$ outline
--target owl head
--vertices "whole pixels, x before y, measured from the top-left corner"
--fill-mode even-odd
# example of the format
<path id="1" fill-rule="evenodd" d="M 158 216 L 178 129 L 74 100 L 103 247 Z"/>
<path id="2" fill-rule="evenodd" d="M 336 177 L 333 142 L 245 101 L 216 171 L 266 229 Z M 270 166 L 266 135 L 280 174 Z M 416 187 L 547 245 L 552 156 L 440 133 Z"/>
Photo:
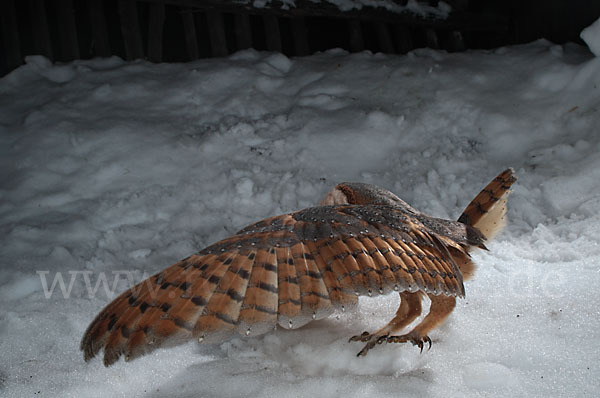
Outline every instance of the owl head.
<path id="1" fill-rule="evenodd" d="M 420 213 L 393 193 L 387 190 L 371 184 L 351 182 L 345 182 L 339 184 L 327 193 L 319 205 L 338 205 L 342 204 L 359 205 L 390 205 L 400 207 L 405 211 L 414 214 Z"/>

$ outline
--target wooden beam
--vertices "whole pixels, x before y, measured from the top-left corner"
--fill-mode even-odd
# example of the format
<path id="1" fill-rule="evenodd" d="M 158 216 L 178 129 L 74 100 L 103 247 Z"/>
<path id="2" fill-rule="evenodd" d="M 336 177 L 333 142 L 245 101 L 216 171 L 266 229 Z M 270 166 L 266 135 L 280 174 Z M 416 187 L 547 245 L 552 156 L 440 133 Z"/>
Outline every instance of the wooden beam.
<path id="1" fill-rule="evenodd" d="M 188 56 L 190 60 L 195 60 L 199 58 L 199 54 L 197 37 L 196 32 L 194 18 L 194 12 L 190 9 L 186 9 L 181 12 L 185 36 L 185 39 Z"/>
<path id="2" fill-rule="evenodd" d="M 355 52 L 359 52 L 364 50 L 365 46 L 363 38 L 361 24 L 359 19 L 348 19 L 348 24 L 350 47 L 350 51 Z"/>
<path id="3" fill-rule="evenodd" d="M 390 35 L 388 24 L 385 22 L 377 22 L 376 25 L 376 30 L 378 39 L 379 47 L 381 52 L 390 54 L 395 53 L 395 49 Z"/>
<path id="4" fill-rule="evenodd" d="M 95 56 L 107 57 L 112 55 L 111 47 L 110 46 L 103 3 L 103 0 L 88 0 L 88 6 L 92 31 L 93 47 L 93 52 Z"/>
<path id="5" fill-rule="evenodd" d="M 163 33 L 165 17 L 165 5 L 161 3 L 154 4 L 150 4 L 149 7 L 148 39 L 148 59 L 153 62 L 162 62 L 163 46 Z"/>
<path id="6" fill-rule="evenodd" d="M 120 18 L 120 22 L 126 53 L 126 58 L 129 60 L 139 59 L 144 57 L 142 41 L 138 16 L 137 3 L 136 1 L 126 0 L 119 0 L 118 7 Z"/>
<path id="7" fill-rule="evenodd" d="M 46 13 L 45 0 L 29 0 L 29 11 L 31 19 L 33 41 L 33 45 L 35 54 L 42 54 L 50 59 L 54 59 L 52 46 L 51 44 Z"/>
<path id="8" fill-rule="evenodd" d="M 228 55 L 229 53 L 224 25 L 223 16 L 221 12 L 212 10 L 208 10 L 206 13 L 212 55 L 215 57 L 222 57 Z"/>
<path id="9" fill-rule="evenodd" d="M 394 36 L 396 44 L 396 47 L 399 53 L 405 54 L 413 49 L 414 47 L 410 30 L 407 26 L 401 25 L 394 25 L 393 28 Z"/>
<path id="10" fill-rule="evenodd" d="M 236 48 L 239 50 L 247 49 L 252 47 L 252 33 L 249 14 L 245 12 L 239 12 L 234 15 L 234 28 L 236 40 Z"/>
<path id="11" fill-rule="evenodd" d="M 281 35 L 278 18 L 276 15 L 264 15 L 263 18 L 265 33 L 267 49 L 270 51 L 282 52 L 282 44 Z"/>
<path id="12" fill-rule="evenodd" d="M 426 43 L 427 47 L 431 48 L 432 49 L 440 49 L 439 41 L 438 38 L 437 34 L 435 30 L 431 28 L 426 28 L 424 32 L 425 34 Z"/>
<path id="13" fill-rule="evenodd" d="M 305 20 L 303 17 L 291 18 L 291 24 L 293 40 L 294 43 L 295 55 L 300 56 L 305 56 L 310 54 L 310 47 L 308 41 L 308 32 L 306 26 Z"/>
<path id="14" fill-rule="evenodd" d="M 17 67 L 23 63 L 23 58 L 21 53 L 20 40 L 18 30 L 18 26 L 15 7 L 13 0 L 2 0 L 0 3 L 0 20 L 2 27 L 2 35 L 4 40 L 5 62 L 7 72 Z"/>
<path id="15" fill-rule="evenodd" d="M 463 51 L 467 48 L 465 44 L 464 39 L 460 31 L 452 31 L 448 33 L 447 44 L 446 46 L 448 51 L 454 52 Z"/>
<path id="16" fill-rule="evenodd" d="M 73 0 L 56 0 L 56 6 L 59 42 L 60 44 L 60 53 L 62 60 L 68 61 L 80 58 L 80 54 L 73 4 Z"/>

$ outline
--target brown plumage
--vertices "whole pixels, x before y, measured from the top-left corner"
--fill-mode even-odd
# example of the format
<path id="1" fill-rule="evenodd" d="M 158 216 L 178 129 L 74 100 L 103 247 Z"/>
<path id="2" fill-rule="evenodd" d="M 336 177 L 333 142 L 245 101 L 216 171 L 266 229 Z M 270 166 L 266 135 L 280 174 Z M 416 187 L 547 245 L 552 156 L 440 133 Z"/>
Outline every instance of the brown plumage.
<path id="1" fill-rule="evenodd" d="M 342 183 L 330 191 L 319 206 L 263 220 L 246 227 L 235 235 L 214 244 L 143 281 L 123 293 L 104 308 L 89 326 L 81 342 L 86 362 L 103 349 L 105 366 L 111 365 L 122 355 L 128 360 L 149 352 L 160 346 L 173 345 L 194 338 L 201 342 L 219 342 L 236 333 L 252 337 L 267 332 L 279 325 L 284 328 L 297 328 L 313 320 L 327 317 L 337 308 L 349 308 L 357 303 L 357 295 L 398 291 L 402 301 L 396 315 L 388 325 L 372 334 L 366 332 L 350 339 L 368 342 L 358 355 L 364 355 L 377 343 L 411 341 L 422 348 L 424 342 L 430 342 L 427 333 L 445 319 L 454 307 L 456 297 L 464 297 L 463 276 L 470 276 L 474 268 L 469 256 L 471 247 L 485 248 L 484 242 L 493 232 L 488 226 L 483 234 L 476 226 L 487 224 L 501 226 L 509 187 L 516 179 L 510 169 L 500 174 L 471 203 L 457 222 L 429 217 L 419 212 L 390 192 L 368 184 Z M 421 312 L 421 300 L 426 293 L 431 299 L 430 313 L 410 333 L 397 336 L 392 335 L 411 323 Z"/>

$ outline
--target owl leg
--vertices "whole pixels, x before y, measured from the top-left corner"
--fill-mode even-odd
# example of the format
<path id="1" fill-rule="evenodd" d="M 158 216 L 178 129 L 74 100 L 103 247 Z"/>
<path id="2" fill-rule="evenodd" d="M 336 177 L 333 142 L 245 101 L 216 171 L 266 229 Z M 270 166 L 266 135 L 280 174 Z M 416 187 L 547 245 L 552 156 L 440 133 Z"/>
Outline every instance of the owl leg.
<path id="1" fill-rule="evenodd" d="M 389 336 L 384 340 L 389 343 L 401 343 L 409 341 L 423 350 L 424 343 L 428 343 L 431 348 L 431 340 L 427 335 L 427 333 L 443 322 L 450 314 L 456 305 L 456 299 L 452 296 L 449 297 L 444 295 L 436 296 L 430 294 L 431 304 L 430 310 L 428 314 L 421 323 L 416 326 L 413 330 L 406 334 L 397 336 Z"/>
<path id="2" fill-rule="evenodd" d="M 418 292 L 417 293 L 401 292 L 400 295 L 401 301 L 395 316 L 387 325 L 372 334 L 365 332 L 360 335 L 351 337 L 349 341 L 359 341 L 368 342 L 366 346 L 360 351 L 358 355 L 366 355 L 369 349 L 373 348 L 377 344 L 384 342 L 391 333 L 401 330 L 415 320 L 421 313 L 422 306 L 421 308 L 422 293 Z"/>

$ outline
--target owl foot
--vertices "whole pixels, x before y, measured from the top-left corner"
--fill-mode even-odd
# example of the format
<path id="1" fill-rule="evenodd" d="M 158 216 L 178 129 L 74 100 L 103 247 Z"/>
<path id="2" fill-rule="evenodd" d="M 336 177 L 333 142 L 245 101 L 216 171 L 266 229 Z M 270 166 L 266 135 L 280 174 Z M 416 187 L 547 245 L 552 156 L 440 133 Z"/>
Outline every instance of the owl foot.
<path id="1" fill-rule="evenodd" d="M 387 341 L 388 335 L 384 335 L 364 334 L 368 332 L 365 332 L 359 336 L 354 336 L 350 341 L 367 341 L 367 344 L 363 348 L 356 356 L 365 356 L 371 348 L 378 344 L 382 344 L 382 343 Z"/>
<path id="2" fill-rule="evenodd" d="M 427 335 L 421 336 L 417 333 L 411 332 L 404 335 L 394 336 L 369 334 L 368 332 L 364 332 L 360 335 L 351 337 L 349 341 L 362 341 L 367 343 L 357 355 L 358 356 L 365 356 L 371 348 L 372 349 L 375 345 L 382 344 L 383 342 L 390 343 L 399 343 L 410 342 L 414 345 L 418 346 L 422 353 L 425 343 L 429 344 L 428 350 L 430 349 L 432 344 L 431 340 Z"/>
<path id="3" fill-rule="evenodd" d="M 432 342 L 428 335 L 422 336 L 420 334 L 413 332 L 409 333 L 404 335 L 396 336 L 388 336 L 386 340 L 389 343 L 399 343 L 410 342 L 414 345 L 418 346 L 422 353 L 425 343 L 429 345 L 427 350 L 431 349 Z"/>
<path id="4" fill-rule="evenodd" d="M 353 336 L 347 341 L 351 342 L 356 341 L 360 341 L 365 342 L 370 341 L 373 336 L 373 335 L 366 331 L 362 333 L 363 334 Z"/>

